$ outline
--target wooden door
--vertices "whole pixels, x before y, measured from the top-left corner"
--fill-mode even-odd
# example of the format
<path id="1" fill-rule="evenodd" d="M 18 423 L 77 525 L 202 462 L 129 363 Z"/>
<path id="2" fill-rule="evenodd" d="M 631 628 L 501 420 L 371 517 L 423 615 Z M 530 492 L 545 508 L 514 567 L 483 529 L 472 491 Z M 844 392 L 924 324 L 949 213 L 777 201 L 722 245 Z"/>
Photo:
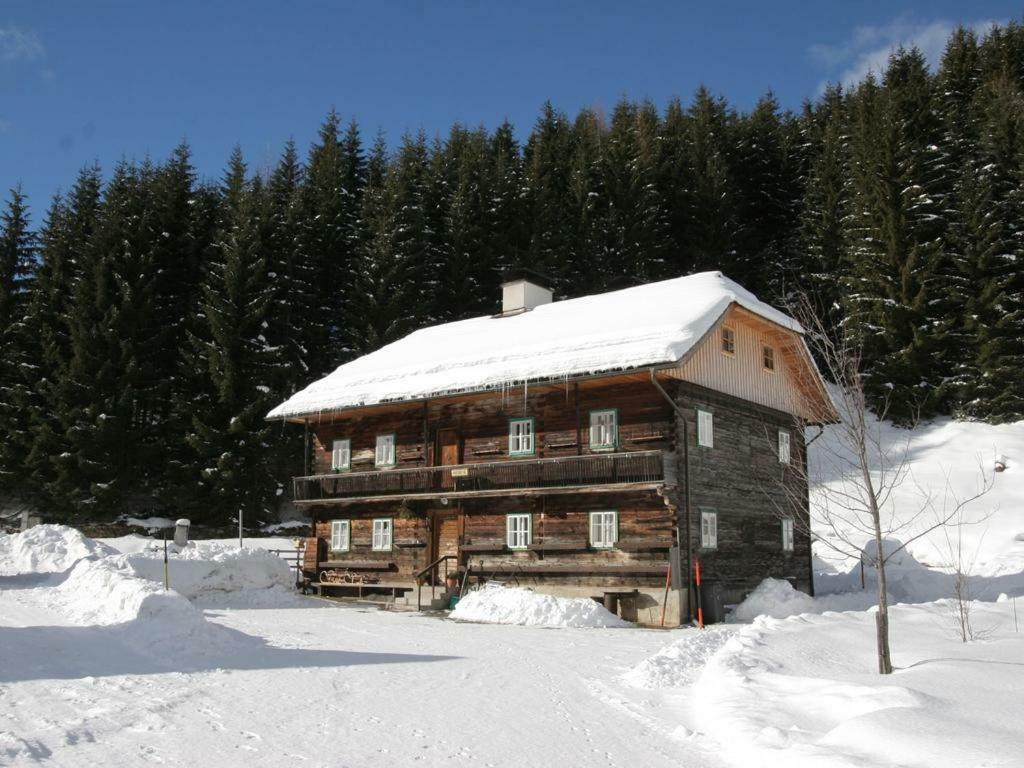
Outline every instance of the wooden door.
<path id="1" fill-rule="evenodd" d="M 434 561 L 446 555 L 458 556 L 459 548 L 459 530 L 458 517 L 455 512 L 449 513 L 436 513 L 433 519 L 432 532 L 432 554 Z M 444 564 L 440 564 L 434 573 L 435 583 L 443 583 L 445 572 L 454 573 L 458 568 L 458 560 L 451 560 Z"/>
<path id="2" fill-rule="evenodd" d="M 457 429 L 452 428 L 445 428 L 438 431 L 438 449 L 436 465 L 451 465 L 458 464 L 460 459 L 460 443 Z"/>
<path id="3" fill-rule="evenodd" d="M 435 466 L 448 466 L 460 463 L 460 441 L 458 431 L 453 428 L 446 428 L 438 430 L 438 449 L 435 455 Z M 454 480 L 449 472 L 442 472 L 441 477 L 441 488 L 450 489 L 454 488 Z"/>

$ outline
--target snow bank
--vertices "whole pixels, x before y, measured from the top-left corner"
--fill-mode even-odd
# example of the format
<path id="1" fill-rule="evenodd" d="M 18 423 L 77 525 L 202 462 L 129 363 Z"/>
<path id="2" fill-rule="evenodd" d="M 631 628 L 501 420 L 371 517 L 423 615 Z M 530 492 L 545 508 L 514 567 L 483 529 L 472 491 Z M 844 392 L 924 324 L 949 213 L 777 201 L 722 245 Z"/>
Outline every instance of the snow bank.
<path id="1" fill-rule="evenodd" d="M 1013 632 L 1012 613 L 1004 604 L 975 603 L 974 622 L 989 632 L 985 643 L 960 643 L 950 620 L 950 605 L 942 603 L 894 607 L 892 648 L 896 674 L 886 677 L 876 675 L 873 614 L 868 612 L 797 616 L 782 620 L 762 616 L 736 632 L 709 661 L 694 687 L 692 706 L 700 730 L 719 742 L 721 757 L 736 765 L 839 766 L 917 766 L 935 768 L 971 765 L 1017 765 L 1023 734 L 1017 707 L 1024 671 L 1019 664 L 1024 637 Z"/>
<path id="2" fill-rule="evenodd" d="M 96 560 L 81 560 L 59 585 L 46 591 L 47 607 L 77 625 L 110 627 L 120 641 L 126 642 L 133 652 L 171 660 L 205 655 L 237 647 L 239 640 L 221 627 L 207 621 L 203 613 L 184 596 L 174 590 L 166 591 L 158 584 L 138 577 L 128 561 L 130 556 L 116 555 Z"/>
<path id="3" fill-rule="evenodd" d="M 804 613 L 813 613 L 818 614 L 830 611 L 863 611 L 876 603 L 876 596 L 874 591 L 869 590 L 813 597 L 794 588 L 788 581 L 769 578 L 763 581 L 728 616 L 730 622 L 749 622 L 760 616 L 767 616 L 779 619 Z"/>
<path id="4" fill-rule="evenodd" d="M 566 598 L 536 593 L 527 589 L 488 584 L 480 589 L 468 593 L 449 615 L 455 620 L 483 623 L 557 627 L 628 627 L 633 625 L 615 616 L 594 600 L 587 598 Z"/>
<path id="5" fill-rule="evenodd" d="M 0 575 L 12 575 L 32 573 L 57 573 L 66 571 L 83 558 L 96 558 L 114 554 L 114 550 L 104 544 L 88 538 L 75 529 L 64 525 L 40 525 L 13 535 L 0 534 Z"/>
<path id="6" fill-rule="evenodd" d="M 723 625 L 714 625 L 699 631 L 687 631 L 683 637 L 668 645 L 623 674 L 623 681 L 634 687 L 644 689 L 686 688 L 696 682 L 708 662 L 736 632 L 736 628 Z"/>
<path id="7" fill-rule="evenodd" d="M 793 319 L 771 307 L 720 272 L 706 272 L 606 293 L 551 303 L 517 315 L 498 318 L 487 316 L 422 329 L 343 366 L 297 393 L 269 413 L 267 418 L 281 418 L 333 409 L 434 396 L 439 394 L 494 389 L 531 381 L 676 362 L 708 331 L 733 302 L 777 324 L 800 332 L 800 326 Z"/>
<path id="8" fill-rule="evenodd" d="M 236 544 L 214 541 L 195 541 L 182 548 L 170 545 L 168 568 L 171 588 L 184 595 L 191 597 L 206 593 L 288 587 L 295 582 L 287 563 L 281 558 L 262 549 L 240 548 Z M 163 544 L 155 542 L 141 551 L 126 556 L 126 562 L 139 577 L 162 584 L 164 579 Z"/>

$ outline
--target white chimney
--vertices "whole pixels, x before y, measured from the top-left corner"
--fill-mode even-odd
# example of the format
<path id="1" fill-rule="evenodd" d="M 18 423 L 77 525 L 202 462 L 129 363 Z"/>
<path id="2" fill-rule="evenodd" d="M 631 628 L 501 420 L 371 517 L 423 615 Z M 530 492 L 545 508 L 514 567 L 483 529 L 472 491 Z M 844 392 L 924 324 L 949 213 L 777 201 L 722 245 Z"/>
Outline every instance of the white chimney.
<path id="1" fill-rule="evenodd" d="M 531 310 L 538 306 L 551 303 L 553 299 L 552 291 L 538 282 L 527 277 L 518 276 L 502 283 L 502 316 L 520 313 Z"/>

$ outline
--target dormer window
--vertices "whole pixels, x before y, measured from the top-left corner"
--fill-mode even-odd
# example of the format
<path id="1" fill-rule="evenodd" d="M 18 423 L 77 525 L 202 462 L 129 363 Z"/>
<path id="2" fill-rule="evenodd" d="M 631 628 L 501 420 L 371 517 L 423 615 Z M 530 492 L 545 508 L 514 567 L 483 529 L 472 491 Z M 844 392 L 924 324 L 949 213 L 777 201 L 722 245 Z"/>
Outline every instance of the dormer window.
<path id="1" fill-rule="evenodd" d="M 733 328 L 724 325 L 721 330 L 721 349 L 722 353 L 731 356 L 735 355 L 735 332 Z"/>
<path id="2" fill-rule="evenodd" d="M 775 372 L 775 357 L 774 348 L 765 344 L 763 347 L 763 366 L 765 371 L 770 372 Z"/>

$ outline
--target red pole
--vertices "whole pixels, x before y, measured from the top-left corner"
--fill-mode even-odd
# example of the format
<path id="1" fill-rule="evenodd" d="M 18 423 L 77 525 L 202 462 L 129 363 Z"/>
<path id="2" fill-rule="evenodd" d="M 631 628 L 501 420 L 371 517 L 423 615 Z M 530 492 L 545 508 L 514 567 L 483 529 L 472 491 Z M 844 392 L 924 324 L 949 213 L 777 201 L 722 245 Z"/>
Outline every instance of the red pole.
<path id="1" fill-rule="evenodd" d="M 702 579 L 699 558 L 694 558 L 695 568 L 696 597 L 697 605 L 697 618 L 699 628 L 704 628 L 703 611 L 702 606 L 701 587 Z"/>

